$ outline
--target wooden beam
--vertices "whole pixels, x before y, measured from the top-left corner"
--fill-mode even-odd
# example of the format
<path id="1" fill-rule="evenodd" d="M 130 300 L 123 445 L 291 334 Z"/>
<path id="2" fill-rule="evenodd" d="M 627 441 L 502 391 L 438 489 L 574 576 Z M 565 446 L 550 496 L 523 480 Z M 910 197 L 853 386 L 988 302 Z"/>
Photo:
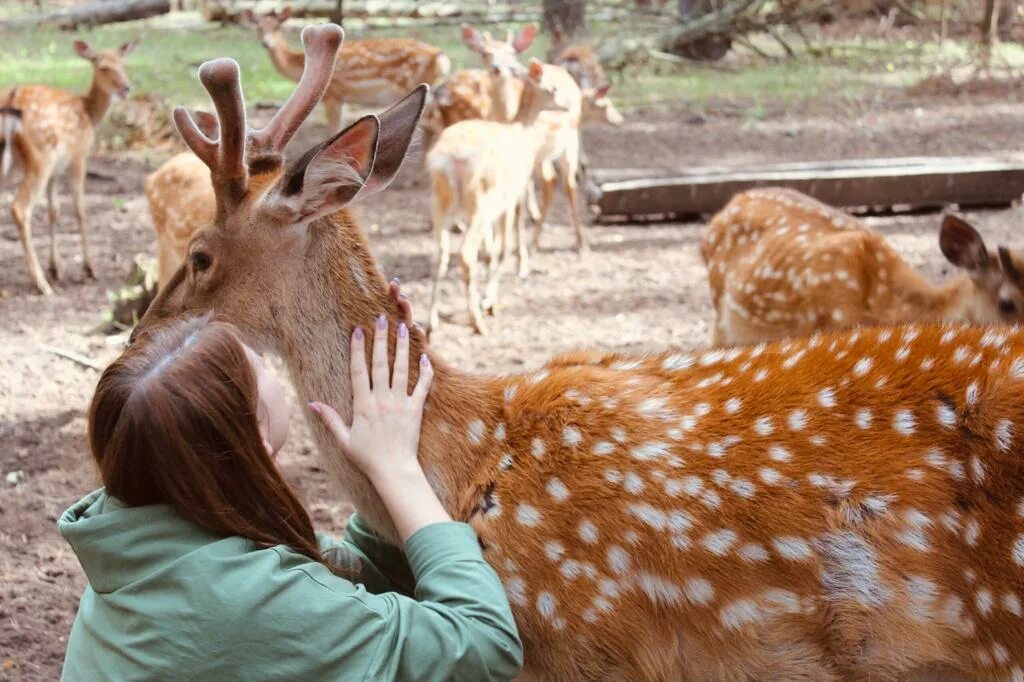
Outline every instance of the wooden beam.
<path id="1" fill-rule="evenodd" d="M 1024 195 L 1024 155 L 1008 155 L 1000 157 L 895 158 L 767 165 L 756 168 L 700 168 L 681 176 L 636 178 L 637 170 L 620 173 L 618 180 L 601 182 L 600 219 L 663 219 L 667 217 L 711 214 L 722 208 L 735 193 L 756 187 L 779 186 L 796 189 L 833 206 L 860 210 L 890 209 L 897 206 L 911 209 L 938 208 L 951 204 L 963 206 L 992 206 L 1009 205 Z M 615 171 L 594 171 L 598 181 Z"/>

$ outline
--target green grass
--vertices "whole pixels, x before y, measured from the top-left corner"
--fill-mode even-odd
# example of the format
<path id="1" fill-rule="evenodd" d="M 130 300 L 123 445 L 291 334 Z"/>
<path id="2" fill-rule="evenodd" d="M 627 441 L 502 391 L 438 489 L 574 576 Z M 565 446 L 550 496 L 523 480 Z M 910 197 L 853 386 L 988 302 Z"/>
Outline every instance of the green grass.
<path id="1" fill-rule="evenodd" d="M 79 37 L 100 48 L 112 47 L 143 33 L 143 40 L 126 61 L 137 92 L 157 93 L 168 105 L 210 106 L 195 73 L 202 60 L 229 55 L 240 63 L 246 97 L 251 102 L 280 101 L 290 93 L 294 85 L 276 72 L 253 30 L 202 23 L 195 14 L 175 14 L 151 20 L 96 28 L 71 34 L 46 29 L 0 34 L 0 85 L 35 82 L 81 91 L 87 87 L 91 67 L 75 55 L 70 43 Z M 740 68 L 719 69 L 695 64 L 647 66 L 613 74 L 615 99 L 624 109 L 668 100 L 700 105 L 712 99 L 735 100 L 755 112 L 774 102 L 783 104 L 835 94 L 856 95 L 874 87 L 907 85 L 934 71 L 935 65 L 962 63 L 968 55 L 965 46 L 949 42 L 943 49 L 934 43 L 895 42 L 853 39 L 821 45 L 820 54 L 773 61 L 747 55 Z M 346 29 L 349 37 L 411 36 L 434 43 L 446 51 L 455 68 L 478 65 L 479 59 L 462 45 L 457 26 L 375 29 L 352 24 Z M 1024 48 L 1005 44 L 998 55 L 1003 64 L 1016 68 L 1024 66 Z M 544 34 L 525 56 L 544 56 L 547 47 Z M 781 54 L 778 44 L 763 38 L 757 43 L 761 49 Z M 612 25 L 593 26 L 597 38 L 617 30 Z M 289 41 L 298 48 L 297 25 Z M 496 33 L 504 31 L 501 26 L 490 29 Z"/>

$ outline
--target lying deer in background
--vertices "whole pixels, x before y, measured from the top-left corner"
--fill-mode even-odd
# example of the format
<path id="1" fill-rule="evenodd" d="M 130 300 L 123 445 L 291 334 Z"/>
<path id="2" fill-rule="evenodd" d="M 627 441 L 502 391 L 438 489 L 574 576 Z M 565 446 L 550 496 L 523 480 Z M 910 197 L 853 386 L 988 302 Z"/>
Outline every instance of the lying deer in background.
<path id="1" fill-rule="evenodd" d="M 947 672 L 973 679 L 1020 681 L 1024 668 L 1024 332 L 1013 327 L 911 326 L 856 330 L 749 348 L 637 356 L 584 352 L 563 357 L 532 373 L 488 377 L 449 366 L 413 331 L 410 358 L 429 352 L 436 373 L 423 419 L 419 459 L 451 515 L 474 526 L 486 557 L 505 583 L 526 649 L 526 677 L 553 680 L 769 680 L 934 679 Z M 303 31 L 309 59 L 300 86 L 266 129 L 247 129 L 236 64 L 226 59 L 204 64 L 199 76 L 216 103 L 222 132 L 219 143 L 202 136 L 181 109 L 174 117 L 191 148 L 210 166 L 218 203 L 217 223 L 194 238 L 184 264 L 153 304 L 135 333 L 139 343 L 162 319 L 209 310 L 240 328 L 247 343 L 282 354 L 302 401 L 323 400 L 351 420 L 350 337 L 355 326 L 369 329 L 384 310 L 396 329 L 399 316 L 366 239 L 344 204 L 386 186 L 404 157 L 426 94 L 423 88 L 378 117 L 366 117 L 285 166 L 283 147 L 326 90 L 341 31 L 326 25 Z M 347 461 L 318 420 L 310 424 L 325 461 L 369 524 L 384 537 L 397 542 L 393 525 L 371 485 Z M 418 362 L 410 362 L 410 380 L 416 381 Z"/>
<path id="2" fill-rule="evenodd" d="M 1016 323 L 1024 319 L 1024 257 L 1001 246 L 990 256 L 978 231 L 956 216 L 945 216 L 940 233 L 940 247 L 947 260 L 964 272 L 946 284 L 934 285 L 926 281 L 887 244 L 884 237 L 848 215 L 790 189 L 759 189 L 738 194 L 713 218 L 702 240 L 702 255 L 707 266 L 715 317 L 712 346 L 733 345 L 805 335 L 821 329 L 910 322 Z"/>
<path id="3" fill-rule="evenodd" d="M 528 269 L 524 229 L 525 210 L 522 204 L 545 140 L 545 131 L 538 122 L 542 112 L 560 109 L 560 94 L 556 87 L 545 83 L 542 64 L 534 59 L 530 64 L 515 118 L 508 123 L 475 119 L 458 122 L 444 129 L 426 158 L 431 180 L 431 206 L 432 226 L 438 249 L 429 316 L 429 330 L 434 331 L 439 323 L 438 283 L 446 274 L 450 255 L 451 233 L 457 223 L 465 228 L 460 251 L 460 262 L 472 326 L 478 334 L 486 333 L 483 312 L 495 313 L 502 266 L 515 233 L 518 249 L 520 275 L 524 277 Z M 481 245 L 488 265 L 488 279 L 483 301 L 478 292 L 477 276 Z"/>
<path id="4" fill-rule="evenodd" d="M 55 194 L 57 177 L 66 168 L 70 182 L 73 203 L 82 244 L 83 268 L 86 278 L 95 278 L 95 271 L 90 252 L 85 221 L 84 189 L 87 159 L 92 147 L 96 129 L 115 98 L 125 98 L 131 86 L 122 59 L 136 47 L 137 40 L 125 43 L 115 50 L 94 51 L 85 41 L 74 41 L 74 49 L 78 55 L 92 64 L 93 74 L 89 90 L 82 96 L 44 85 L 20 85 L 0 92 L 0 181 L 16 166 L 22 170 L 23 176 L 12 204 L 11 213 L 25 251 L 29 275 L 40 294 L 51 295 L 53 291 L 40 266 L 32 240 L 32 216 L 35 205 L 45 190 L 47 200 L 50 232 L 49 275 L 55 281 L 61 278 L 61 264 L 56 247 L 56 231 L 59 215 Z"/>
<path id="5" fill-rule="evenodd" d="M 216 216 L 216 202 L 208 166 L 191 151 L 185 151 L 174 156 L 147 177 L 144 188 L 150 210 L 153 226 L 157 239 L 158 263 L 158 288 L 163 289 L 180 265 L 192 236 L 202 228 L 213 223 Z M 196 111 L 193 115 L 202 132 L 211 139 L 215 139 L 219 134 L 216 117 L 209 113 Z"/>
<path id="6" fill-rule="evenodd" d="M 330 131 L 340 130 L 342 106 L 346 103 L 376 108 L 391 103 L 420 83 L 434 84 L 450 71 L 450 61 L 439 48 L 414 39 L 388 38 L 347 41 L 337 55 L 338 67 L 322 101 L 326 114 L 326 124 Z M 292 8 L 286 5 L 279 14 L 273 10 L 260 16 L 247 9 L 242 15 L 242 23 L 257 28 L 262 45 L 266 48 L 276 69 L 287 78 L 298 82 L 303 71 L 304 57 L 303 52 L 290 50 L 280 27 L 292 14 Z"/>

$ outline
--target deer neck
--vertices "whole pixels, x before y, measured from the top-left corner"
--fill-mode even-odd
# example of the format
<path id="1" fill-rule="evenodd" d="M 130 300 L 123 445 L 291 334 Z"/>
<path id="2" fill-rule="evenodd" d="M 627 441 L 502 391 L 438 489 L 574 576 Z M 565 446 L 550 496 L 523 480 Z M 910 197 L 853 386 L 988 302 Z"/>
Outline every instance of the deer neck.
<path id="1" fill-rule="evenodd" d="M 975 319 L 975 301 L 977 294 L 977 287 L 972 279 L 968 275 L 960 273 L 948 282 L 935 287 L 935 295 L 940 312 L 937 317 L 948 322 L 987 322 L 983 319 Z"/>
<path id="2" fill-rule="evenodd" d="M 289 321 L 281 330 L 277 350 L 285 360 L 302 404 L 314 400 L 333 405 L 348 424 L 352 416 L 352 390 L 350 376 L 350 338 L 355 325 L 371 331 L 380 312 L 387 312 L 393 330 L 397 323 L 397 310 L 389 302 L 386 285 L 365 241 L 345 211 L 331 219 L 347 222 L 354 229 L 339 229 L 325 220 L 311 229 L 332 231 L 318 236 L 330 242 L 311 250 L 304 271 L 315 274 L 298 287 L 286 315 L 283 310 L 280 317 Z M 430 483 L 453 518 L 465 521 L 471 512 L 475 478 L 492 458 L 496 463 L 500 456 L 473 446 L 469 434 L 471 421 L 493 426 L 500 421 L 503 407 L 501 382 L 461 372 L 446 364 L 414 334 L 410 344 L 410 382 L 417 380 L 420 353 L 427 352 L 436 371 L 423 417 L 419 456 Z M 386 509 L 367 479 L 343 457 L 335 441 L 317 420 L 310 420 L 315 439 L 328 468 L 365 519 L 379 534 L 397 544 L 399 539 Z"/>
<path id="3" fill-rule="evenodd" d="M 81 97 L 82 102 L 88 117 L 94 126 L 99 124 L 106 114 L 110 107 L 112 100 L 112 94 L 100 87 L 94 74 L 90 87 L 86 94 Z"/>
<path id="4" fill-rule="evenodd" d="M 280 32 L 276 32 L 267 37 L 268 51 L 272 62 L 277 70 L 286 77 L 294 81 L 299 81 L 302 75 L 304 64 L 304 52 L 291 50 Z"/>

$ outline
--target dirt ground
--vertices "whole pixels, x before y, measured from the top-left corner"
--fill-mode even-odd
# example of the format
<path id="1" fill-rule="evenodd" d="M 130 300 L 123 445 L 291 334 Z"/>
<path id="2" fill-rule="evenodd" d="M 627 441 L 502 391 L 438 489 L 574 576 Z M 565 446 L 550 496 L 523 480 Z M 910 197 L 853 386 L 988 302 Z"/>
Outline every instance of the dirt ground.
<path id="1" fill-rule="evenodd" d="M 11 186 L 0 190 L 0 679 L 40 680 L 57 678 L 69 630 L 85 580 L 74 556 L 54 528 L 59 513 L 98 485 L 85 445 L 85 413 L 98 373 L 42 349 L 43 344 L 77 352 L 105 364 L 118 353 L 118 341 L 88 334 L 107 305 L 107 291 L 117 287 L 136 253 L 153 249 L 153 238 L 141 184 L 150 168 L 136 156 L 94 158 L 90 167 L 99 174 L 88 181 L 88 213 L 99 281 L 82 281 L 77 233 L 67 205 L 57 237 L 67 272 L 55 298 L 43 299 L 29 289 L 21 247 L 8 213 Z M 488 337 L 475 337 L 467 326 L 463 292 L 453 273 L 443 286 L 448 321 L 433 342 L 444 356 L 467 369 L 504 373 L 536 365 L 555 353 L 580 346 L 629 351 L 700 346 L 707 340 L 710 315 L 703 268 L 697 250 L 702 224 L 613 225 L 590 228 L 595 251 L 584 260 L 574 255 L 564 207 L 560 205 L 527 281 L 508 279 L 503 286 L 501 317 Z M 586 142 L 594 168 L 681 170 L 692 166 L 901 155 L 950 155 L 1019 150 L 1024 133 L 1018 92 L 997 90 L 962 99 L 950 93 L 887 94 L 860 101 L 835 100 L 788 109 L 777 107 L 755 121 L 735 105 L 635 112 L 621 129 L 587 129 Z M 433 248 L 428 232 L 426 189 L 409 185 L 418 164 L 411 163 L 396 186 L 357 209 L 385 275 L 399 275 L 420 317 L 425 313 Z M 291 439 L 281 459 L 288 478 L 300 488 L 322 530 L 340 532 L 351 509 L 325 476 L 296 404 Z M 936 215 L 871 219 L 910 262 L 936 279 L 948 273 L 937 247 Z M 1018 210 L 971 215 L 989 241 L 1021 244 Z M 47 254 L 45 210 L 37 211 L 35 243 L 41 258 Z M 314 139 L 321 130 L 313 125 L 304 135 Z"/>

